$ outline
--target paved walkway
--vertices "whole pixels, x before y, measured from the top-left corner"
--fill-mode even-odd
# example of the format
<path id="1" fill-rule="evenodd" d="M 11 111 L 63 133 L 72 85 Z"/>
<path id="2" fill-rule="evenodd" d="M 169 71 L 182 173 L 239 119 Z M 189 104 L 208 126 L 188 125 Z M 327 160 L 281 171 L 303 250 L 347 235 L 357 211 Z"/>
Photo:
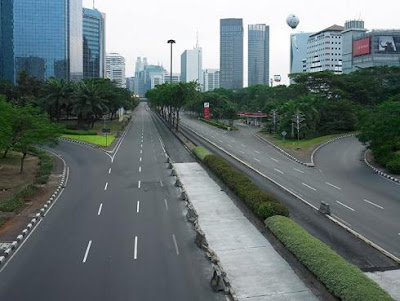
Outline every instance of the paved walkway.
<path id="1" fill-rule="evenodd" d="M 210 248 L 216 252 L 225 271 L 239 300 L 254 301 L 311 301 L 318 300 L 294 272 L 287 262 L 276 252 L 269 242 L 246 218 L 233 202 L 209 176 L 203 168 L 197 163 L 178 163 L 173 165 L 185 189 L 199 216 L 199 224 L 206 236 Z"/>
<path id="2" fill-rule="evenodd" d="M 400 301 L 400 270 L 391 270 L 393 271 L 378 272 L 370 273 L 366 273 L 366 275 L 377 283 L 385 290 L 396 300 Z"/>

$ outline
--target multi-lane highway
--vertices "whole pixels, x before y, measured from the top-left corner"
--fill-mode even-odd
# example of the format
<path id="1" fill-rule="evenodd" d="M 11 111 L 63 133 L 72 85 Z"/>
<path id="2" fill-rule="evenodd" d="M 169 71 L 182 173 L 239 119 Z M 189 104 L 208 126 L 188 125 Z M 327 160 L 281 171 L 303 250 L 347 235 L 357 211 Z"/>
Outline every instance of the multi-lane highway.
<path id="1" fill-rule="evenodd" d="M 325 147 L 316 156 L 316 168 L 308 168 L 289 159 L 267 144 L 261 141 L 253 135 L 254 130 L 247 127 L 241 127 L 239 131 L 227 132 L 210 126 L 196 120 L 183 117 L 184 125 L 200 134 L 215 144 L 249 164 L 307 202 L 317 209 L 322 201 L 329 203 L 333 216 L 344 224 L 360 233 L 369 239 L 400 258 L 400 185 L 396 184 L 374 174 L 360 160 L 362 156 L 362 145 L 352 138 L 340 140 Z"/>
<path id="2" fill-rule="evenodd" d="M 194 243 L 194 233 L 183 215 L 183 203 L 178 201 L 178 195 L 165 164 L 165 157 L 158 132 L 144 103 L 134 113 L 133 122 L 112 161 L 104 152 L 63 141 L 54 151 L 63 156 L 68 165 L 70 172 L 66 189 L 42 222 L 1 270 L 0 275 L 0 300 L 183 300 L 225 300 L 225 296 L 213 293 L 208 283 L 213 272 L 203 253 Z M 194 160 L 176 140 L 173 159 L 183 162 Z M 170 135 L 167 139 L 177 139 Z"/>

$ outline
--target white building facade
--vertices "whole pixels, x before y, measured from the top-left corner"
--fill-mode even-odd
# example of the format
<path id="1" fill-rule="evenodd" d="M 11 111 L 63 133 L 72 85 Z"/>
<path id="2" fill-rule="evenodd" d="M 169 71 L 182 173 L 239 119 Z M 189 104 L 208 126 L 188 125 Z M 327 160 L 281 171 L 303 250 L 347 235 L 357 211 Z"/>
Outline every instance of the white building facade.
<path id="1" fill-rule="evenodd" d="M 343 26 L 333 25 L 317 33 L 310 35 L 307 41 L 306 72 L 317 72 L 329 70 L 337 74 L 342 74 L 342 32 L 345 28 Z"/>
<path id="2" fill-rule="evenodd" d="M 117 53 L 108 53 L 106 59 L 106 77 L 113 81 L 117 84 L 117 86 L 122 88 L 126 88 L 125 66 L 125 59 L 124 57 Z"/>
<path id="3" fill-rule="evenodd" d="M 182 53 L 181 58 L 181 81 L 185 83 L 196 81 L 200 84 L 201 88 L 203 85 L 202 70 L 202 48 L 197 46 L 192 50 L 186 50 Z"/>
<path id="4" fill-rule="evenodd" d="M 203 90 L 201 91 L 212 91 L 216 89 L 220 88 L 220 70 L 218 69 L 206 69 L 204 70 L 203 71 Z"/>

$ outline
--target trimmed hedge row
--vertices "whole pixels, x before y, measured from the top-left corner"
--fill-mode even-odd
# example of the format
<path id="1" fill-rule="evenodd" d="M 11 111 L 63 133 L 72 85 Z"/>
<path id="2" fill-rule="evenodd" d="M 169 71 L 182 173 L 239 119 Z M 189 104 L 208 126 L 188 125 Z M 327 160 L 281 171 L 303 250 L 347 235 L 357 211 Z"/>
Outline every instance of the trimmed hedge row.
<path id="1" fill-rule="evenodd" d="M 62 132 L 62 134 L 69 135 L 97 135 L 97 132 L 93 130 L 78 130 L 68 129 L 64 129 Z"/>
<path id="2" fill-rule="evenodd" d="M 205 157 L 211 154 L 210 152 L 203 147 L 199 146 L 198 146 L 194 148 L 193 149 L 192 151 L 197 158 L 203 161 Z"/>
<path id="3" fill-rule="evenodd" d="M 272 195 L 268 194 L 263 191 L 245 175 L 235 169 L 226 161 L 220 157 L 215 155 L 206 155 L 203 161 L 213 171 L 215 175 L 223 181 L 239 198 L 243 200 L 246 204 L 256 215 L 264 220 L 269 217 L 277 215 L 289 216 L 289 211 L 287 207 L 278 202 L 278 200 Z"/>
<path id="4" fill-rule="evenodd" d="M 223 129 L 228 130 L 229 127 L 230 129 L 231 130 L 236 130 L 238 129 L 234 126 L 229 126 L 225 124 L 209 120 L 203 119 L 204 118 L 199 118 L 199 120 L 206 123 L 219 128 Z"/>
<path id="5" fill-rule="evenodd" d="M 377 284 L 368 278 L 360 269 L 346 261 L 340 256 L 325 244 L 312 236 L 300 226 L 288 218 L 280 216 L 275 216 L 267 219 L 265 223 L 268 228 L 285 246 L 288 250 L 296 256 L 298 260 L 310 270 L 327 288 L 331 293 L 339 299 L 345 301 L 395 301 Z"/>

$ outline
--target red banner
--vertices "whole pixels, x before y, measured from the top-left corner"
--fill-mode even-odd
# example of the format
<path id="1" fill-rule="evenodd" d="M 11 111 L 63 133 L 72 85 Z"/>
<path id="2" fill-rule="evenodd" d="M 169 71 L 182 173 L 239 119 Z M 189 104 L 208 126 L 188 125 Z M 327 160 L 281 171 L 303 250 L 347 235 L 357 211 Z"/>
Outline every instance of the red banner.
<path id="1" fill-rule="evenodd" d="M 210 119 L 209 110 L 209 103 L 204 103 L 204 118 L 205 120 L 209 120 Z"/>
<path id="2" fill-rule="evenodd" d="M 370 44 L 370 38 L 366 38 L 364 39 L 353 41 L 353 56 L 358 56 L 367 54 L 371 53 Z"/>

